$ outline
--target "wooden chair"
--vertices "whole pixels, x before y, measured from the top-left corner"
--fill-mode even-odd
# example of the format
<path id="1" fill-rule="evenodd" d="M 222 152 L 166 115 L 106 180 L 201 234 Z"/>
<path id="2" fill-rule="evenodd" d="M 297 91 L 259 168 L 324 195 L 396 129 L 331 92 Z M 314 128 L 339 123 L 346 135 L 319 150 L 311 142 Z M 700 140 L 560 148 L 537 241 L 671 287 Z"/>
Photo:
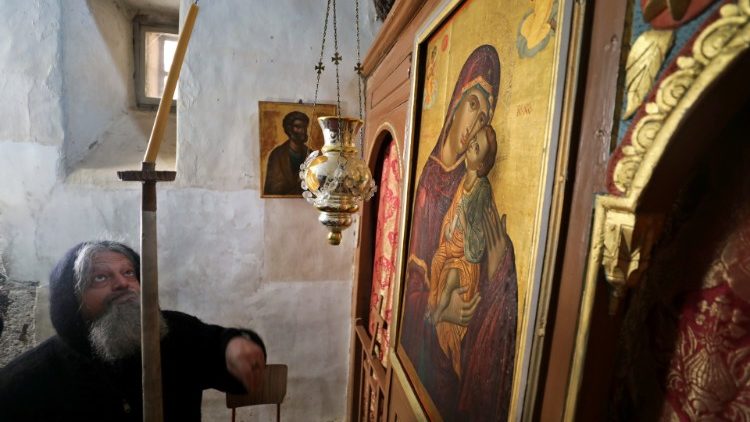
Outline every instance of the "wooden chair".
<path id="1" fill-rule="evenodd" d="M 235 422 L 236 412 L 236 408 L 240 407 L 264 404 L 276 404 L 277 416 L 276 421 L 280 422 L 280 406 L 286 394 L 287 376 L 287 365 L 279 364 L 267 364 L 264 373 L 264 382 L 261 390 L 245 394 L 238 394 L 226 393 L 226 407 L 232 410 L 232 422 Z"/>

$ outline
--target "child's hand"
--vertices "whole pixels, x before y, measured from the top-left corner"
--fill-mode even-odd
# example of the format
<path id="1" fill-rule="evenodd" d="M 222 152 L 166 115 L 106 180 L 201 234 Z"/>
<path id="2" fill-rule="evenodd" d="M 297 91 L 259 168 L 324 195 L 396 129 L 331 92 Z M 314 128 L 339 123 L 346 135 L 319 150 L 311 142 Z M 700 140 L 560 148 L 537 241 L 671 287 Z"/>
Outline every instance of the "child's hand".
<path id="1" fill-rule="evenodd" d="M 510 241 L 506 229 L 506 217 L 505 213 L 500 219 L 494 206 L 485 209 L 483 221 L 483 225 L 487 243 L 488 273 L 489 278 L 493 277 L 497 269 L 501 263 Z"/>

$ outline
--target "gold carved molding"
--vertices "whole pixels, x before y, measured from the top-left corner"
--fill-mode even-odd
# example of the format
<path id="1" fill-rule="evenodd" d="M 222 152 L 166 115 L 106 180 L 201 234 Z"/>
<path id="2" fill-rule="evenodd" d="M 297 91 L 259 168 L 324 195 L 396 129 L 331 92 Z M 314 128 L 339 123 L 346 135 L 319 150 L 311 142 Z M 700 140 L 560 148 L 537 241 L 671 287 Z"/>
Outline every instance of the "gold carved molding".
<path id="1" fill-rule="evenodd" d="M 706 90 L 740 54 L 750 49 L 750 0 L 740 0 L 720 7 L 718 18 L 702 29 L 695 39 L 689 55 L 679 56 L 676 61 L 676 70 L 660 81 L 652 101 L 646 103 L 636 115 L 630 139 L 624 141 L 612 167 L 612 193 L 596 196 L 594 218 L 574 354 L 563 419 L 569 421 L 575 420 L 578 397 L 582 379 L 593 307 L 599 276 L 603 272 L 610 287 L 610 313 L 615 312 L 628 289 L 637 285 L 648 265 L 653 245 L 660 236 L 665 215 L 640 212 L 641 196 L 647 186 L 658 181 L 651 181 L 653 173 L 670 143 L 679 141 L 673 136 L 686 114 Z"/>
<path id="2" fill-rule="evenodd" d="M 693 86 L 700 92 L 723 71 L 727 64 L 750 45 L 750 37 L 747 26 L 750 19 L 750 0 L 739 0 L 737 4 L 726 4 L 720 10 L 720 18 L 707 26 L 695 39 L 692 49 L 692 55 L 678 57 L 676 64 L 678 69 L 662 80 L 657 89 L 654 101 L 646 103 L 644 109 L 645 115 L 636 122 L 630 139 L 631 143 L 622 147 L 623 156 L 616 163 L 612 178 L 617 189 L 625 195 L 640 192 L 630 192 L 640 168 L 644 165 L 652 168 L 659 158 L 686 109 L 694 102 L 695 98 L 685 98 L 689 92 L 694 91 Z M 660 145 L 655 145 L 657 138 L 662 138 Z M 647 161 L 647 152 L 653 157 Z M 635 186 L 636 190 L 643 187 Z"/>
<path id="3" fill-rule="evenodd" d="M 635 123 L 630 138 L 625 140 L 621 148 L 621 155 L 615 159 L 612 174 L 613 186 L 623 194 L 604 195 L 597 198 L 596 206 L 604 215 L 599 227 L 594 227 L 592 243 L 602 242 L 601 254 L 591 254 L 590 258 L 603 266 L 606 278 L 613 288 L 612 293 L 611 313 L 617 309 L 619 299 L 624 295 L 626 288 L 636 286 L 648 260 L 652 244 L 660 233 L 662 216 L 654 215 L 642 216 L 637 211 L 642 192 L 650 182 L 654 169 L 661 159 L 683 117 L 710 83 L 714 81 L 739 54 L 750 47 L 750 0 L 740 0 L 735 4 L 725 4 L 719 11 L 720 17 L 705 27 L 696 37 L 689 56 L 679 56 L 676 61 L 677 70 L 665 77 L 657 86 L 654 101 L 644 104 L 644 113 Z"/>
<path id="4" fill-rule="evenodd" d="M 603 234 L 597 241 L 601 242 L 601 260 L 607 282 L 612 286 L 610 305 L 609 310 L 610 314 L 615 314 L 628 288 L 634 287 L 648 267 L 651 251 L 656 235 L 661 230 L 662 220 L 660 215 L 639 216 L 636 220 L 636 214 L 627 210 L 608 209 L 604 211 Z"/>
<path id="5" fill-rule="evenodd" d="M 674 30 L 656 30 L 652 29 L 640 34 L 634 43 L 627 57 L 625 73 L 626 80 L 625 85 L 625 93 L 627 100 L 627 105 L 622 118 L 628 118 L 634 114 L 650 91 L 661 67 L 674 42 Z"/>

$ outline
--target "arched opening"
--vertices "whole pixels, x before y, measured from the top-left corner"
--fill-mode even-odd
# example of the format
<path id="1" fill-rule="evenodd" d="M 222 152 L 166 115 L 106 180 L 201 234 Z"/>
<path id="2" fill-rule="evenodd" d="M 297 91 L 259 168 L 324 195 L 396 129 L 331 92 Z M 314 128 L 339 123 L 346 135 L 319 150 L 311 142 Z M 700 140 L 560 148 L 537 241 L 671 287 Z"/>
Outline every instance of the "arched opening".
<path id="1" fill-rule="evenodd" d="M 747 319 L 750 315 L 750 295 L 744 294 L 750 287 L 750 179 L 746 164 L 750 158 L 750 144 L 746 141 L 750 127 L 750 100 L 723 128 L 717 127 L 712 136 L 714 147 L 706 150 L 676 192 L 662 235 L 652 254 L 651 263 L 640 286 L 633 292 L 620 334 L 621 344 L 615 374 L 623 381 L 614 381 L 614 413 L 623 420 L 652 420 L 664 415 L 680 415 L 694 420 L 715 419 L 733 420 L 750 409 L 742 404 L 748 397 L 743 391 L 744 383 L 735 371 L 739 367 L 747 367 L 748 361 L 744 358 L 750 350 Z"/>
<path id="2" fill-rule="evenodd" d="M 625 298 L 622 315 L 607 316 L 607 295 L 600 279 L 590 316 L 589 340 L 581 382 L 576 417 L 581 419 L 644 420 L 683 418 L 698 420 L 715 418 L 733 420 L 732 414 L 700 413 L 706 411 L 733 411 L 744 397 L 739 389 L 721 389 L 727 385 L 743 385 L 731 370 L 732 365 L 746 366 L 748 362 L 728 361 L 745 352 L 744 347 L 750 340 L 745 333 L 745 313 L 750 317 L 750 296 L 743 298 L 743 289 L 750 284 L 750 266 L 735 265 L 750 260 L 750 245 L 746 237 L 750 220 L 750 177 L 745 169 L 750 150 L 746 140 L 750 125 L 750 87 L 745 80 L 750 68 L 750 52 L 745 51 L 708 85 L 684 113 L 650 172 L 650 176 L 641 186 L 634 206 L 635 232 L 641 217 L 657 215 L 665 222 L 654 232 L 653 252 L 632 260 L 648 264 L 639 285 Z M 708 363 L 700 367 L 692 365 L 699 361 Z M 630 245 L 621 252 L 635 250 Z"/>
<path id="3" fill-rule="evenodd" d="M 353 315 L 355 331 L 353 339 L 350 386 L 350 416 L 352 420 L 369 419 L 368 414 L 382 415 L 385 408 L 385 399 L 387 391 L 385 372 L 388 365 L 387 358 L 390 329 L 390 310 L 395 272 L 401 192 L 401 158 L 397 143 L 389 130 L 383 130 L 376 137 L 367 162 L 378 186 L 377 194 L 363 206 L 360 230 L 357 271 L 355 276 L 356 286 L 354 290 Z"/>

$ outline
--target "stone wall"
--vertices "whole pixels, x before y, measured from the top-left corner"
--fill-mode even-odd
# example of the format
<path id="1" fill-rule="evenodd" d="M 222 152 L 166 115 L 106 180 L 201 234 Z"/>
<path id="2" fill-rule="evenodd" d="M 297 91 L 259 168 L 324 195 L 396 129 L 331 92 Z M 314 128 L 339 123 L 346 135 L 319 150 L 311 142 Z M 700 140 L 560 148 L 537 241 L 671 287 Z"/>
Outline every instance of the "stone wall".
<path id="1" fill-rule="evenodd" d="M 35 307 L 37 282 L 20 282 L 8 280 L 0 275 L 0 367 L 4 366 L 15 357 L 34 346 L 35 342 Z"/>
<path id="2" fill-rule="evenodd" d="M 21 282 L 9 280 L 2 255 L 2 248 L 0 248 L 0 367 L 4 366 L 14 358 L 35 345 L 35 318 L 37 282 Z M 0 238 L 0 244 L 2 244 L 2 238 Z"/>

